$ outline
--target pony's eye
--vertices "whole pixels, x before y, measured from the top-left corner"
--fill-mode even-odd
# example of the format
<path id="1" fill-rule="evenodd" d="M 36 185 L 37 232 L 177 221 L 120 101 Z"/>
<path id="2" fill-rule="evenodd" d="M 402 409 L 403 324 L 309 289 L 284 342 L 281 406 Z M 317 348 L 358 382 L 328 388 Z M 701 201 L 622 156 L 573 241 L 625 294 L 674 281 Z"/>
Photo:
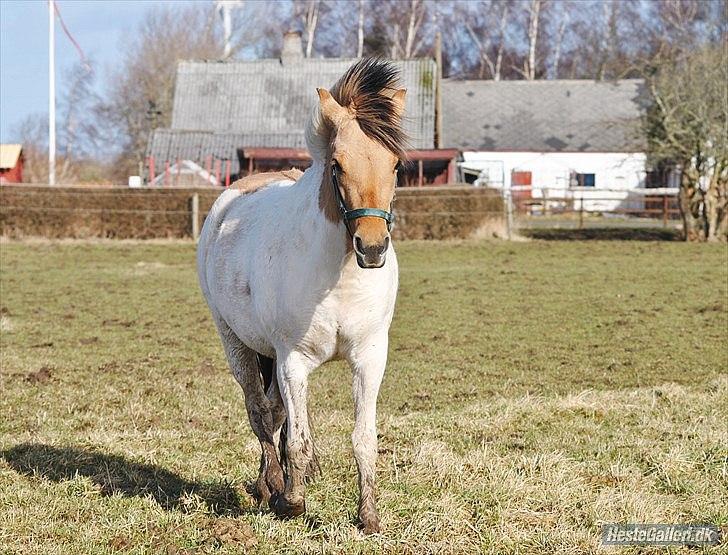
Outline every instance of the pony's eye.
<path id="1" fill-rule="evenodd" d="M 395 166 L 394 170 L 395 172 L 399 172 L 402 167 L 402 162 L 400 161 L 398 161 Z"/>
<path id="2" fill-rule="evenodd" d="M 338 173 L 344 173 L 340 164 L 337 160 L 333 160 L 332 163 L 332 168 Z"/>

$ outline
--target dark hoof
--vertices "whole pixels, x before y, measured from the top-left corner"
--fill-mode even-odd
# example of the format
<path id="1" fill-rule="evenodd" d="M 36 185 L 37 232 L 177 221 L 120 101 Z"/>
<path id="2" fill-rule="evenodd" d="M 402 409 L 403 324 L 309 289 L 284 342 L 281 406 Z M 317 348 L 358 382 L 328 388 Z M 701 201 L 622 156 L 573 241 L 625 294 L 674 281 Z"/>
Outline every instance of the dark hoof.
<path id="1" fill-rule="evenodd" d="M 360 508 L 359 513 L 359 521 L 363 534 L 368 535 L 378 533 L 381 531 L 378 513 L 375 508 L 369 507 L 371 508 Z"/>
<path id="2" fill-rule="evenodd" d="M 255 491 L 254 496 L 259 506 L 263 506 L 269 503 L 269 500 L 271 496 L 271 493 L 266 484 L 265 480 L 259 479 L 256 483 Z"/>
<path id="3" fill-rule="evenodd" d="M 361 529 L 364 535 L 368 535 L 380 533 L 381 530 L 379 520 L 367 523 L 362 523 Z"/>
<path id="4" fill-rule="evenodd" d="M 288 519 L 297 517 L 305 513 L 305 502 L 302 498 L 299 503 L 291 503 L 285 498 L 285 494 L 274 494 L 270 496 L 269 507 L 279 518 Z"/>
<path id="5" fill-rule="evenodd" d="M 248 482 L 245 487 L 246 493 L 253 497 L 258 506 L 263 506 L 268 504 L 271 495 L 270 491 L 264 482 L 259 479 L 252 482 Z"/>

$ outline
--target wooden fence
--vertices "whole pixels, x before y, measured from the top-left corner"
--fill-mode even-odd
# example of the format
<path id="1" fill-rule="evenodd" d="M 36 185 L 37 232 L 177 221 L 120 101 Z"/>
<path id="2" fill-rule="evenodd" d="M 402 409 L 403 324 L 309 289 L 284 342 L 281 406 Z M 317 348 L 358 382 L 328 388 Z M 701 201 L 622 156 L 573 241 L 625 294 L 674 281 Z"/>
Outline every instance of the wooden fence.
<path id="1" fill-rule="evenodd" d="M 630 219 L 650 220 L 665 227 L 681 218 L 678 203 L 678 190 L 670 188 L 652 189 L 598 189 L 590 187 L 576 187 L 564 189 L 535 188 L 519 186 L 513 186 L 509 195 L 505 194 L 506 211 L 516 216 L 537 218 L 552 216 L 577 217 L 581 228 L 585 217 L 594 215 L 607 216 L 615 216 Z"/>
<path id="2" fill-rule="evenodd" d="M 1 185 L 0 190 L 0 235 L 15 238 L 34 236 L 50 238 L 174 238 L 193 237 L 201 227 L 205 216 L 221 191 L 217 189 L 149 188 L 53 187 L 38 185 Z M 466 238 L 475 235 L 505 235 L 505 211 L 500 192 L 467 186 L 440 186 L 432 187 L 398 189 L 395 205 L 396 222 L 393 234 L 396 239 L 433 239 Z"/>

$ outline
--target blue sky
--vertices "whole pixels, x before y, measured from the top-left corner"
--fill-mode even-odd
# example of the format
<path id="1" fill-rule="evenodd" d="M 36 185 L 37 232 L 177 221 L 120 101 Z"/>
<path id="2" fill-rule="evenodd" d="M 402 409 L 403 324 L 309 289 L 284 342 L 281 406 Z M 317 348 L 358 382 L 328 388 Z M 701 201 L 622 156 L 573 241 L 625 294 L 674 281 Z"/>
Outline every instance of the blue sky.
<path id="1" fill-rule="evenodd" d="M 0 0 L 0 142 L 14 142 L 11 132 L 18 122 L 28 115 L 37 112 L 48 114 L 48 6 L 46 0 Z M 135 29 L 147 10 L 163 2 L 159 0 L 56 0 L 66 25 L 87 56 L 94 61 L 98 70 L 97 81 L 102 87 L 107 72 L 113 65 L 124 45 L 124 37 Z M 80 57 L 56 21 L 56 76 L 58 93 L 63 90 L 63 75 Z"/>

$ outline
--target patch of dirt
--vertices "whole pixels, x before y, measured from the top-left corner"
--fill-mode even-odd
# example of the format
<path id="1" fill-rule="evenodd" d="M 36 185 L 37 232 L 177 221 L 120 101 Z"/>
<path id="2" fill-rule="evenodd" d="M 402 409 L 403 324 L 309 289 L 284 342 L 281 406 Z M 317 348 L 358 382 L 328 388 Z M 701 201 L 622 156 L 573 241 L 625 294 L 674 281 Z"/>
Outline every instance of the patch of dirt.
<path id="1" fill-rule="evenodd" d="M 119 363 L 114 361 L 104 363 L 98 366 L 98 370 L 101 372 L 112 372 L 116 370 L 120 367 Z"/>
<path id="2" fill-rule="evenodd" d="M 92 337 L 84 338 L 79 339 L 79 343 L 82 345 L 89 345 L 98 342 L 99 338 L 96 336 Z"/>
<path id="3" fill-rule="evenodd" d="M 717 301 L 716 303 L 698 308 L 697 311 L 698 313 L 703 314 L 711 312 L 722 312 L 724 309 L 723 304 Z"/>
<path id="4" fill-rule="evenodd" d="M 588 483 L 594 487 L 599 489 L 606 488 L 614 487 L 618 485 L 623 479 L 619 476 L 607 475 L 589 475 L 587 478 Z"/>
<path id="5" fill-rule="evenodd" d="M 209 528 L 213 538 L 221 545 L 236 546 L 241 546 L 245 548 L 252 548 L 258 544 L 258 540 L 251 526 L 245 522 L 232 518 L 220 518 L 210 523 Z"/>
<path id="6" fill-rule="evenodd" d="M 112 326 L 129 327 L 133 326 L 136 322 L 117 319 L 108 319 L 102 321 L 102 326 Z"/>
<path id="7" fill-rule="evenodd" d="M 53 347 L 54 343 L 52 342 L 42 342 L 35 344 L 31 345 L 31 348 L 46 348 Z"/>
<path id="8" fill-rule="evenodd" d="M 36 372 L 31 372 L 25 376 L 25 381 L 32 384 L 44 384 L 48 383 L 51 379 L 52 375 L 52 367 L 44 366 Z"/>
<path id="9" fill-rule="evenodd" d="M 159 339 L 158 344 L 169 347 L 176 347 L 180 346 L 180 342 L 175 339 L 166 338 L 164 339 Z"/>
<path id="10" fill-rule="evenodd" d="M 130 541 L 125 536 L 117 535 L 112 538 L 108 543 L 109 547 L 116 551 L 125 551 L 131 547 Z"/>

